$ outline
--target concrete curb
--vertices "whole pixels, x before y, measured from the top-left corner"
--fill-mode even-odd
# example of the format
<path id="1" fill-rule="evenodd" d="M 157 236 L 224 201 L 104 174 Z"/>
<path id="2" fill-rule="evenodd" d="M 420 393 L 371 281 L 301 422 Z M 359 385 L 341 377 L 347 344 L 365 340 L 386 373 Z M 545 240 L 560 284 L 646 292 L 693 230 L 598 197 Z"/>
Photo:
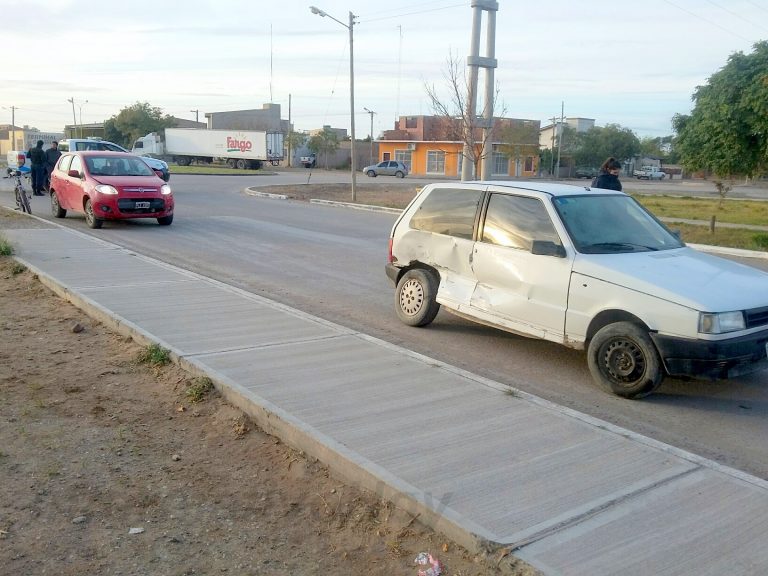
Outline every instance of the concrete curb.
<path id="1" fill-rule="evenodd" d="M 288 196 L 287 195 L 267 193 L 258 191 L 251 188 L 246 188 L 244 191 L 246 195 L 257 197 L 260 197 L 273 199 L 288 200 Z"/>
<path id="2" fill-rule="evenodd" d="M 370 205 L 325 200 L 321 199 L 310 199 L 310 203 L 339 207 L 370 211 L 378 212 L 382 212 L 394 214 L 402 214 L 402 209 Z"/>
<path id="3" fill-rule="evenodd" d="M 687 244 L 690 247 L 705 252 L 747 258 L 768 259 L 768 252 L 763 252 L 741 249 L 715 246 L 711 245 Z"/>

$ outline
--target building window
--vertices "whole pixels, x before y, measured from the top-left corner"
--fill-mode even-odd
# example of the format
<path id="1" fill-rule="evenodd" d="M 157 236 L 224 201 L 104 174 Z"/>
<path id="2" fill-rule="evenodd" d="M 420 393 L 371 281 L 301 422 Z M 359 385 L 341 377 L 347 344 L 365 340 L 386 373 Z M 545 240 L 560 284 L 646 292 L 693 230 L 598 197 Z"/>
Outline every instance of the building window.
<path id="1" fill-rule="evenodd" d="M 509 158 L 505 154 L 498 152 L 493 152 L 492 156 L 493 160 L 492 167 L 493 165 L 493 175 L 509 175 Z"/>
<path id="2" fill-rule="evenodd" d="M 406 129 L 413 129 L 417 128 L 418 121 L 417 117 L 406 117 Z"/>
<path id="3" fill-rule="evenodd" d="M 445 152 L 438 150 L 431 150 L 427 152 L 427 163 L 426 172 L 430 174 L 445 174 Z"/>
<path id="4" fill-rule="evenodd" d="M 412 150 L 395 150 L 395 161 L 402 162 L 411 172 L 412 168 Z"/>

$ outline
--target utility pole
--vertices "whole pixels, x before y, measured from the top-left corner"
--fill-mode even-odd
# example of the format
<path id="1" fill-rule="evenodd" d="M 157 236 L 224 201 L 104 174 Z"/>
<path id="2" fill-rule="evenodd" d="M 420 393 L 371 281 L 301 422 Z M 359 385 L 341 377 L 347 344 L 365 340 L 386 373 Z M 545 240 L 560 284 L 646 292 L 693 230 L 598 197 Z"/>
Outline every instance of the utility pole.
<path id="1" fill-rule="evenodd" d="M 471 5 L 473 12 L 472 33 L 470 47 L 470 54 L 467 59 L 467 65 L 469 69 L 468 92 L 466 102 L 463 155 L 461 181 L 470 181 L 477 156 L 474 129 L 477 124 L 477 97 L 479 68 L 485 68 L 485 103 L 483 109 L 482 136 L 482 148 L 479 156 L 483 164 L 477 166 L 481 174 L 474 174 L 475 178 L 486 179 L 490 177 L 491 167 L 490 151 L 488 145 L 493 126 L 494 91 L 493 93 L 494 71 L 497 66 L 495 55 L 496 12 L 498 11 L 498 2 L 494 0 L 472 0 Z M 487 12 L 486 41 L 486 56 L 480 56 L 480 43 L 483 12 Z"/>
<path id="2" fill-rule="evenodd" d="M 87 104 L 89 100 L 84 100 L 86 101 L 78 105 L 79 107 L 79 130 L 80 138 L 84 137 L 83 136 L 83 130 L 82 113 L 82 109 L 83 105 Z"/>
<path id="3" fill-rule="evenodd" d="M 75 109 L 75 104 L 74 97 L 72 97 L 66 101 L 70 102 L 72 104 L 73 120 L 74 125 L 74 129 L 77 130 L 78 125 L 77 123 L 77 119 Z M 75 131 L 73 131 L 72 136 L 73 137 L 77 136 L 76 135 Z"/>
<path id="4" fill-rule="evenodd" d="M 190 110 L 190 112 L 195 113 L 196 117 L 196 123 L 199 123 L 199 110 L 197 109 L 193 110 Z"/>
<path id="5" fill-rule="evenodd" d="M 11 151 L 14 151 L 16 147 L 15 136 L 15 112 L 16 106 L 12 106 L 10 107 L 12 114 L 11 139 Z"/>
<path id="6" fill-rule="evenodd" d="M 558 150 L 557 163 L 557 173 L 559 179 L 560 171 L 560 165 L 562 145 L 563 136 L 564 128 L 564 101 L 561 101 L 561 109 L 560 130 Z"/>
<path id="7" fill-rule="evenodd" d="M 293 130 L 291 122 L 291 114 L 292 96 L 289 92 L 288 111 L 288 122 L 287 155 L 287 167 L 291 168 L 291 157 L 292 153 L 291 144 Z"/>
<path id="8" fill-rule="evenodd" d="M 350 64 L 350 105 L 351 145 L 351 189 L 352 203 L 356 202 L 356 173 L 355 132 L 355 118 L 354 95 L 354 63 L 353 40 L 353 32 L 355 21 L 355 15 L 349 10 L 349 22 L 348 26 L 349 32 Z"/>
<path id="9" fill-rule="evenodd" d="M 373 117 L 377 113 L 364 107 L 364 109 L 370 116 L 371 123 L 370 134 L 370 164 L 374 164 L 373 145 Z"/>
<path id="10" fill-rule="evenodd" d="M 552 141 L 551 152 L 550 173 L 553 178 L 554 176 L 554 158 L 555 146 L 556 126 L 555 121 L 556 123 L 556 117 L 552 117 Z"/>

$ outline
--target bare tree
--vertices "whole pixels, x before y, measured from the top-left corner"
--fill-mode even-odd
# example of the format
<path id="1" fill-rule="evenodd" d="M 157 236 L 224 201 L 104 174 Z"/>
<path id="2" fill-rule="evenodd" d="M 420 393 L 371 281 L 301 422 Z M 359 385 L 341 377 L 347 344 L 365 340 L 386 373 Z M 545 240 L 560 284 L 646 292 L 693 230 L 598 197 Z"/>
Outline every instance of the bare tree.
<path id="1" fill-rule="evenodd" d="M 448 90 L 448 100 L 442 99 L 440 93 L 433 84 L 425 83 L 425 89 L 434 114 L 444 119 L 445 132 L 444 136 L 446 140 L 460 141 L 464 144 L 462 154 L 467 156 L 474 167 L 474 173 L 479 174 L 480 162 L 492 152 L 491 145 L 495 130 L 495 124 L 492 120 L 489 125 L 485 118 L 496 118 L 495 108 L 499 99 L 500 90 L 497 83 L 491 103 L 491 110 L 484 109 L 478 116 L 476 108 L 476 95 L 472 93 L 472 88 L 466 74 L 466 70 L 457 55 L 451 54 L 447 59 L 443 77 Z M 472 176 L 462 172 L 462 180 L 468 180 Z M 503 106 L 497 115 L 502 116 L 507 112 Z"/>

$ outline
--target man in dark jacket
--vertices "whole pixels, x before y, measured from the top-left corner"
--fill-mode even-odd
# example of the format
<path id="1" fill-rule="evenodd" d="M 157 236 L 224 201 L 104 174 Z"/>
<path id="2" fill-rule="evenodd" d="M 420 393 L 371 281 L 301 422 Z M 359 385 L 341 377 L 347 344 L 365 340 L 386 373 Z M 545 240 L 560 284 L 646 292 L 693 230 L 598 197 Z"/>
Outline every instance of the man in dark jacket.
<path id="1" fill-rule="evenodd" d="M 31 176 L 33 192 L 34 196 L 44 196 L 42 191 L 45 185 L 46 173 L 46 164 L 47 160 L 45 151 L 43 149 L 43 140 L 38 140 L 35 147 L 30 149 L 27 154 L 31 162 Z"/>
<path id="2" fill-rule="evenodd" d="M 51 146 L 52 147 L 45 151 L 46 157 L 46 176 L 45 189 L 49 191 L 50 185 L 50 177 L 53 170 L 57 162 L 61 155 L 61 153 L 58 149 L 58 141 L 53 141 Z"/>

